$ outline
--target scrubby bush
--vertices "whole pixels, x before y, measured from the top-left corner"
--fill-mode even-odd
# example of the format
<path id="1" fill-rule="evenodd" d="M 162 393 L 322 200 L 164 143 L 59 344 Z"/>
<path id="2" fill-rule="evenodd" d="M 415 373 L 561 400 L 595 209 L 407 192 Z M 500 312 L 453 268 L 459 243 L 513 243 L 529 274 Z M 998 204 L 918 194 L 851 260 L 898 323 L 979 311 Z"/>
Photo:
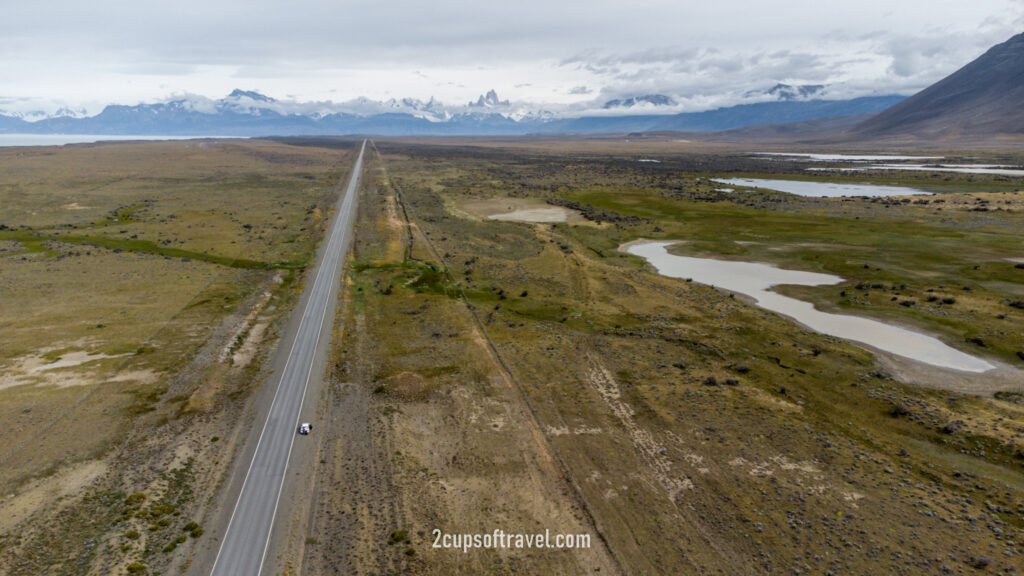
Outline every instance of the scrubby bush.
<path id="1" fill-rule="evenodd" d="M 897 418 L 909 415 L 910 413 L 909 409 L 905 405 L 901 403 L 895 403 L 891 408 L 889 412 L 890 416 Z"/>

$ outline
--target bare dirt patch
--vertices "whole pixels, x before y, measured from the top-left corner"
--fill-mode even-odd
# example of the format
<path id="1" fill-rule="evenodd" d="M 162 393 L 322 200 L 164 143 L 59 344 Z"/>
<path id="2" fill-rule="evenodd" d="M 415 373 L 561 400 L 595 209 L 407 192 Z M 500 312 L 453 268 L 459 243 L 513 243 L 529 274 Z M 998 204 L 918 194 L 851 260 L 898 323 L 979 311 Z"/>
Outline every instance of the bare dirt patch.
<path id="1" fill-rule="evenodd" d="M 433 388 L 430 382 L 421 375 L 413 372 L 404 371 L 380 382 L 378 390 L 391 394 L 399 398 L 408 400 L 419 399 L 421 400 L 427 397 Z"/>
<path id="2" fill-rule="evenodd" d="M 104 360 L 123 358 L 129 354 L 111 355 L 81 350 L 62 353 L 54 359 L 44 350 L 38 355 L 24 356 L 13 360 L 0 376 L 0 390 L 11 387 L 26 384 L 49 385 L 64 387 L 81 386 L 100 382 L 100 375 L 96 372 L 107 366 L 96 364 Z"/>
<path id="3" fill-rule="evenodd" d="M 979 374 L 939 368 L 874 349 L 880 364 L 890 371 L 894 377 L 903 382 L 943 390 L 989 397 L 1000 391 L 1019 391 L 1024 389 L 1024 371 L 995 360 L 987 359 L 997 367 L 984 373 Z"/>
<path id="4" fill-rule="evenodd" d="M 589 376 L 591 383 L 608 405 L 612 413 L 627 430 L 634 447 L 643 457 L 648 464 L 651 472 L 659 485 L 664 489 L 669 500 L 678 504 L 678 496 L 685 490 L 691 490 L 695 487 L 691 480 L 672 470 L 673 466 L 663 445 L 658 442 L 650 432 L 638 426 L 633 417 L 635 410 L 622 400 L 621 393 L 615 379 L 596 358 L 592 357 L 587 359 L 591 365 Z"/>
<path id="5" fill-rule="evenodd" d="M 0 500 L 0 533 L 7 532 L 31 516 L 42 508 L 51 506 L 62 499 L 79 493 L 108 470 L 108 462 L 101 460 L 93 460 L 60 468 L 52 475 L 34 480 L 14 494 L 5 495 Z"/>
<path id="6" fill-rule="evenodd" d="M 236 325 L 227 343 L 219 354 L 218 361 L 223 362 L 230 358 L 232 365 L 241 368 L 246 366 L 251 361 L 267 327 L 267 319 L 259 320 L 260 314 L 272 296 L 271 291 L 264 291 L 253 306 L 249 314 Z M 275 284 L 279 283 L 280 273 L 273 278 Z"/>
<path id="7" fill-rule="evenodd" d="M 526 198 L 496 197 L 498 198 L 471 200 L 459 203 L 457 209 L 452 212 L 459 216 L 459 212 L 468 213 L 479 219 L 485 219 L 540 223 L 573 222 L 581 222 L 585 220 L 578 211 L 563 207 L 550 205 L 538 199 Z"/>

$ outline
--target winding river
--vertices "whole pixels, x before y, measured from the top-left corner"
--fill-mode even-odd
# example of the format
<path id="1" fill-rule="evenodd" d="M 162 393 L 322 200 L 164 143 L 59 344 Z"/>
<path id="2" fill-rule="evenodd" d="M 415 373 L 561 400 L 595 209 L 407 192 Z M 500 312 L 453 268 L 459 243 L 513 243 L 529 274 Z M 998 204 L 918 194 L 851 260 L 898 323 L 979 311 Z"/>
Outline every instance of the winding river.
<path id="1" fill-rule="evenodd" d="M 976 373 L 987 371 L 996 367 L 983 360 L 960 351 L 931 336 L 864 317 L 823 312 L 815 308 L 811 303 L 782 295 L 771 290 L 773 286 L 787 284 L 812 286 L 833 285 L 843 282 L 843 278 L 828 274 L 782 269 L 769 264 L 680 256 L 669 253 L 667 247 L 677 242 L 669 241 L 652 241 L 632 244 L 622 247 L 629 253 L 645 258 L 664 276 L 676 278 L 691 278 L 695 281 L 746 295 L 754 299 L 758 306 L 790 317 L 815 331 L 845 339 L 938 367 Z"/>

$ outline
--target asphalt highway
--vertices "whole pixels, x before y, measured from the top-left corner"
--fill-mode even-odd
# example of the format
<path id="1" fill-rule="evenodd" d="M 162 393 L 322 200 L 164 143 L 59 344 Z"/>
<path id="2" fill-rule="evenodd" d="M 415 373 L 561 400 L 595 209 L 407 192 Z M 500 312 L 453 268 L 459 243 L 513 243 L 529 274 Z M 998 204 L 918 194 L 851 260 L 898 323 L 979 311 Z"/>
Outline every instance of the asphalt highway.
<path id="1" fill-rule="evenodd" d="M 279 502 L 294 442 L 296 438 L 304 397 L 311 378 L 322 378 L 323 374 L 314 369 L 318 346 L 322 338 L 332 338 L 333 307 L 344 256 L 348 251 L 356 206 L 357 187 L 365 148 L 364 141 L 343 198 L 328 229 L 317 267 L 312 273 L 312 282 L 307 283 L 305 305 L 294 312 L 302 316 L 284 368 L 280 373 L 273 401 L 211 572 L 211 576 L 240 576 L 259 575 L 264 565 Z M 313 433 L 318 432 L 314 423 Z"/>

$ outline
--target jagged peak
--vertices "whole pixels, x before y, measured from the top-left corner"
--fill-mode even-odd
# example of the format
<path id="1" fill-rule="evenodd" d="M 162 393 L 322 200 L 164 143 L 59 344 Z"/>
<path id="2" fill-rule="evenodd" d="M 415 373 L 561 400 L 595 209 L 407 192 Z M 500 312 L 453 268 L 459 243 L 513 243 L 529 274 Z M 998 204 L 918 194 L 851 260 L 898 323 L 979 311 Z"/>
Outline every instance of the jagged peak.
<path id="1" fill-rule="evenodd" d="M 467 106 L 476 107 L 491 107 L 504 106 L 506 107 L 510 105 L 510 100 L 500 100 L 495 90 L 491 89 L 485 94 L 479 96 L 476 102 L 470 102 Z"/>
<path id="2" fill-rule="evenodd" d="M 239 99 L 245 97 L 249 98 L 255 101 L 266 102 L 276 102 L 274 98 L 267 96 L 255 91 L 248 91 L 240 89 L 235 89 L 226 97 L 229 99 Z"/>

